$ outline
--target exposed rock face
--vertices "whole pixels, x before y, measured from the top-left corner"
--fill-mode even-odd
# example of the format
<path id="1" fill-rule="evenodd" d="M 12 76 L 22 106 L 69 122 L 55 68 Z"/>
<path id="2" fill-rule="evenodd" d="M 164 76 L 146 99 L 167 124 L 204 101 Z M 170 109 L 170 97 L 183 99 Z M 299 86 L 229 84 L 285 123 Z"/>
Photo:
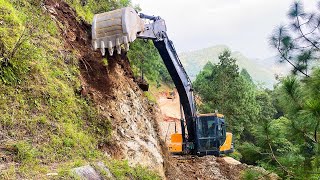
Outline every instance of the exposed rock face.
<path id="1" fill-rule="evenodd" d="M 108 78 L 108 88 L 104 89 L 105 84 L 95 84 L 93 85 L 89 78 L 84 73 L 82 85 L 85 87 L 89 87 L 88 90 L 89 94 L 100 109 L 102 115 L 109 119 L 113 127 L 111 138 L 111 143 L 103 146 L 106 151 L 106 153 L 115 158 L 128 160 L 129 164 L 133 166 L 137 165 L 141 165 L 149 169 L 157 171 L 160 175 L 164 177 L 164 163 L 158 130 L 157 118 L 161 118 L 160 111 L 155 105 L 150 103 L 147 98 L 134 80 L 128 59 L 127 58 L 125 53 L 121 55 L 116 55 L 112 57 L 108 57 L 108 65 L 105 70 L 98 73 L 105 74 Z"/>
<path id="2" fill-rule="evenodd" d="M 134 83 L 132 79 L 124 79 L 123 73 L 122 69 L 118 68 L 115 73 L 116 79 L 121 81 L 115 82 L 117 87 L 113 93 L 116 97 L 116 99 L 110 101 L 106 108 L 107 109 L 113 109 L 118 110 L 111 115 L 116 119 L 112 121 L 114 128 L 113 137 L 121 149 L 123 157 L 128 160 L 129 164 L 134 165 L 140 164 L 156 170 L 164 176 L 162 151 L 159 142 L 159 137 L 157 125 L 156 123 L 157 113 L 153 105 L 151 105 L 138 86 Z M 123 80 L 128 83 L 119 83 Z"/>

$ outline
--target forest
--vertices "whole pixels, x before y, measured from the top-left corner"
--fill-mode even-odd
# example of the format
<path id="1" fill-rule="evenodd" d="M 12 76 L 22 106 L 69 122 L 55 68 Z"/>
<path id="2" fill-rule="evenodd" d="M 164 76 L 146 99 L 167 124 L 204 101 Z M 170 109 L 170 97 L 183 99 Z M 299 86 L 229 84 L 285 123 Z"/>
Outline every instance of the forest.
<path id="1" fill-rule="evenodd" d="M 208 113 L 217 110 L 225 115 L 228 129 L 236 136 L 235 145 L 237 151 L 231 155 L 245 163 L 261 166 L 276 173 L 285 179 L 318 179 L 320 172 L 320 154 L 319 141 L 320 135 L 319 131 L 320 115 L 320 69 L 317 64 L 318 58 L 319 33 L 318 28 L 320 24 L 319 15 L 303 11 L 303 4 L 297 2 L 292 5 L 288 14 L 290 23 L 286 26 L 282 26 L 274 30 L 273 34 L 270 38 L 270 45 L 279 52 L 279 62 L 291 64 L 292 74 L 285 76 L 277 76 L 278 82 L 271 91 L 255 83 L 246 69 L 239 69 L 236 63 L 237 59 L 232 58 L 228 49 L 219 56 L 219 63 L 215 64 L 208 62 L 194 82 L 194 87 L 201 103 L 199 107 L 199 112 Z"/>

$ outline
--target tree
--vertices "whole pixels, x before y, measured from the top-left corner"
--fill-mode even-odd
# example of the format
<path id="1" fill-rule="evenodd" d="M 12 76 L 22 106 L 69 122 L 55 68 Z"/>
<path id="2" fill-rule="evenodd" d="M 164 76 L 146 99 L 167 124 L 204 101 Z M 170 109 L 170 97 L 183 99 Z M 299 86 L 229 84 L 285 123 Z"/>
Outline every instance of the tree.
<path id="1" fill-rule="evenodd" d="M 224 51 L 219 57 L 219 63 L 214 65 L 208 62 L 204 68 L 196 78 L 194 84 L 194 88 L 201 98 L 202 102 L 200 106 L 200 111 L 204 113 L 209 113 L 217 110 L 221 113 L 225 114 L 228 124 L 228 128 L 238 136 L 242 133 L 245 127 L 249 127 L 256 120 L 256 116 L 258 112 L 258 107 L 255 100 L 254 90 L 244 78 L 245 77 L 240 76 L 238 65 L 236 63 L 236 59 L 231 57 L 231 53 L 228 51 Z"/>
<path id="2" fill-rule="evenodd" d="M 281 85 L 275 90 L 279 92 L 279 103 L 282 108 L 284 112 L 286 117 L 290 120 L 289 128 L 289 132 L 290 136 L 288 138 L 291 142 L 297 146 L 299 150 L 299 155 L 303 156 L 303 171 L 309 172 L 318 168 L 319 166 L 319 149 L 318 151 L 319 144 L 318 135 L 319 137 L 320 109 L 320 99 L 319 95 L 320 75 L 320 68 L 314 70 L 310 77 L 305 81 L 300 81 L 297 77 L 291 76 L 282 79 Z"/>
<path id="3" fill-rule="evenodd" d="M 320 46 L 319 42 L 320 38 L 320 33 L 319 29 L 320 25 L 320 13 L 305 12 L 303 6 L 301 2 L 298 1 L 293 4 L 288 13 L 290 23 L 284 26 L 281 26 L 274 31 L 270 39 L 271 46 L 275 48 L 278 52 L 280 57 L 280 62 L 287 62 L 293 67 L 292 71 L 295 75 L 298 72 L 302 74 L 307 77 L 309 77 L 309 72 L 310 68 L 314 62 L 319 58 L 319 53 L 316 53 L 320 50 Z M 320 10 L 320 3 L 318 6 L 318 10 Z"/>

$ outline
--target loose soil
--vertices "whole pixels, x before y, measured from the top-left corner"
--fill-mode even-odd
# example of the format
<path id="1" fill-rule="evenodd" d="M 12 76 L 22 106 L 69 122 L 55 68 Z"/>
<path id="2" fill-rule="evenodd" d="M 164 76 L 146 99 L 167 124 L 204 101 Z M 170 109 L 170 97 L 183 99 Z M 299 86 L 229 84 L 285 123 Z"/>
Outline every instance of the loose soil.
<path id="1" fill-rule="evenodd" d="M 104 59 L 99 51 L 93 51 L 91 44 L 91 25 L 78 18 L 76 13 L 68 4 L 61 0 L 45 0 L 45 7 L 59 27 L 62 36 L 65 42 L 63 51 L 76 53 L 77 58 L 79 59 L 80 77 L 82 88 L 80 93 L 84 98 L 88 98 L 92 100 L 99 111 L 99 114 L 111 122 L 113 129 L 110 140 L 99 144 L 100 149 L 105 152 L 106 156 L 118 159 L 127 159 L 130 165 L 135 165 L 140 164 L 144 166 L 157 171 L 164 177 L 164 157 L 159 139 L 157 123 L 156 119 L 158 114 L 153 104 L 149 102 L 135 81 L 126 53 L 118 54 L 106 57 L 107 65 L 103 63 Z"/>

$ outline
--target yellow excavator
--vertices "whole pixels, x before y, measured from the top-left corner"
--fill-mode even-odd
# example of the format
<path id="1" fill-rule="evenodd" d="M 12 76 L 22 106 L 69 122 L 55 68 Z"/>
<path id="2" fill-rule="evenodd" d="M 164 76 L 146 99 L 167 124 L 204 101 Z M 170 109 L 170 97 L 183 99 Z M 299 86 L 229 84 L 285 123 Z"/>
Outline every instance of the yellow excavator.
<path id="1" fill-rule="evenodd" d="M 104 57 L 108 50 L 109 56 L 113 56 L 115 51 L 119 54 L 123 51 L 129 51 L 129 44 L 137 38 L 148 40 L 151 39 L 158 51 L 174 83 L 179 95 L 182 113 L 181 124 L 181 133 L 176 133 L 171 135 L 171 142 L 169 146 L 169 151 L 173 153 L 199 155 L 214 155 L 218 156 L 222 153 L 229 153 L 234 151 L 232 133 L 226 132 L 226 124 L 223 115 L 218 113 L 206 114 L 197 114 L 196 105 L 193 92 L 192 84 L 183 66 L 180 61 L 176 51 L 172 42 L 168 37 L 165 21 L 158 16 L 151 16 L 136 12 L 133 8 L 127 7 L 112 11 L 95 15 L 93 19 L 92 28 L 92 43 L 94 50 L 99 49 Z"/>

